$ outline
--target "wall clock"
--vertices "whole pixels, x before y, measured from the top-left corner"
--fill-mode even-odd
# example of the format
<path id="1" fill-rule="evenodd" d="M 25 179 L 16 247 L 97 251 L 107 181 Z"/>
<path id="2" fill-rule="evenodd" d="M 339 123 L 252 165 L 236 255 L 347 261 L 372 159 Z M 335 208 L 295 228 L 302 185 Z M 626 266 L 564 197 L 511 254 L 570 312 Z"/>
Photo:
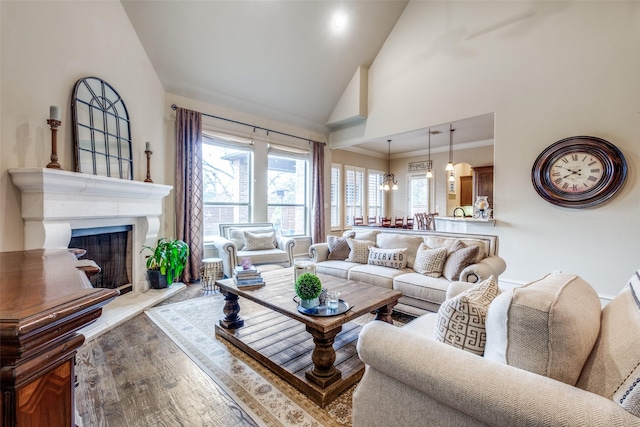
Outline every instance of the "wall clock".
<path id="1" fill-rule="evenodd" d="M 596 137 L 586 136 L 577 136 L 563 139 L 554 143 L 542 151 L 534 163 L 532 170 L 532 180 L 534 188 L 541 197 L 551 203 L 559 206 L 571 208 L 581 208 L 593 206 L 602 203 L 612 197 L 621 187 L 626 179 L 627 171 L 627 164 L 621 151 L 608 141 Z"/>

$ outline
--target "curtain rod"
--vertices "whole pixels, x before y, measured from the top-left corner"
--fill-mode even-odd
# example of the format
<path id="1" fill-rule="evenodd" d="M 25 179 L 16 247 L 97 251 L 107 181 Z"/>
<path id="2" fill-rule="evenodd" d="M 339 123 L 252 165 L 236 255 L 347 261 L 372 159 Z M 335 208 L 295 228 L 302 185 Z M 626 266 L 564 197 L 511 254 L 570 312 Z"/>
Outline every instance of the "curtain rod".
<path id="1" fill-rule="evenodd" d="M 316 142 L 322 144 L 326 147 L 326 142 L 312 140 L 312 139 L 301 137 L 294 135 L 262 127 L 253 125 L 246 123 L 226 118 L 212 115 L 204 113 L 201 113 L 202 115 L 213 118 L 233 123 L 253 128 L 255 132 L 255 128 L 256 129 L 262 130 L 267 132 L 267 136 L 270 132 L 275 133 L 281 135 L 303 140 L 310 142 Z M 175 111 L 178 108 L 176 104 L 172 104 L 171 109 Z"/>

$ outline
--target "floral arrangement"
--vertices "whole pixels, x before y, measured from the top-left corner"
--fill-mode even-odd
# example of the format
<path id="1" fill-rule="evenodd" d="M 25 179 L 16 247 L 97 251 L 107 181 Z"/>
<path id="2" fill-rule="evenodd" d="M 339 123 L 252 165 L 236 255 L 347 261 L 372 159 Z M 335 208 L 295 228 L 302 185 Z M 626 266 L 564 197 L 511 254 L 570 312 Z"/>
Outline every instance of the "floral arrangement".
<path id="1" fill-rule="evenodd" d="M 309 273 L 305 273 L 300 275 L 296 281 L 295 286 L 296 293 L 301 299 L 306 300 L 311 300 L 317 298 L 320 294 L 322 290 L 322 285 L 320 279 L 316 275 Z"/>

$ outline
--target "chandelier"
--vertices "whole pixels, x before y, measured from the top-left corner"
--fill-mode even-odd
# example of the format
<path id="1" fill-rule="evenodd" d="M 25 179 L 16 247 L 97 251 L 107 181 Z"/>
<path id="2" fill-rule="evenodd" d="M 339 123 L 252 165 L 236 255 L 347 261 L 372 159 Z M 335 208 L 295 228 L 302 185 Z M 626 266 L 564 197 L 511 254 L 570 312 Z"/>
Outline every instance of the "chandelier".
<path id="1" fill-rule="evenodd" d="M 388 191 L 389 189 L 394 190 L 398 189 L 397 183 L 394 176 L 390 171 L 391 163 L 390 146 L 391 140 L 386 140 L 388 141 L 389 159 L 388 172 L 383 176 L 383 180 L 379 187 L 380 190 Z"/>

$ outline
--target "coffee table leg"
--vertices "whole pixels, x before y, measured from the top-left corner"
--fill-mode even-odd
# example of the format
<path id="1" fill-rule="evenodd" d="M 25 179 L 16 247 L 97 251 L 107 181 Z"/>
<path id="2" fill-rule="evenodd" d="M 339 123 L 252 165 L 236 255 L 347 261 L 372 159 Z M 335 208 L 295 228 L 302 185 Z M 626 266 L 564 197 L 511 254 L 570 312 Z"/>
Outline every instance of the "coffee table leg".
<path id="1" fill-rule="evenodd" d="M 393 321 L 391 316 L 392 314 L 392 310 L 396 303 L 394 303 L 378 308 L 376 311 L 376 316 L 375 320 L 378 320 L 393 324 Z"/>
<path id="2" fill-rule="evenodd" d="M 315 346 L 312 355 L 312 360 L 315 366 L 305 373 L 305 377 L 310 381 L 319 386 L 325 388 L 339 380 L 341 377 L 341 372 L 334 365 L 336 358 L 336 354 L 333 345 L 336 335 L 341 331 L 341 327 L 329 332 L 325 333 L 307 327 L 307 331 L 312 335 Z"/>
<path id="3" fill-rule="evenodd" d="M 244 321 L 241 317 L 237 316 L 240 311 L 240 306 L 238 300 L 238 296 L 227 291 L 221 291 L 225 297 L 225 304 L 223 310 L 226 318 L 219 320 L 220 326 L 221 326 L 227 329 L 236 329 L 244 326 Z"/>

